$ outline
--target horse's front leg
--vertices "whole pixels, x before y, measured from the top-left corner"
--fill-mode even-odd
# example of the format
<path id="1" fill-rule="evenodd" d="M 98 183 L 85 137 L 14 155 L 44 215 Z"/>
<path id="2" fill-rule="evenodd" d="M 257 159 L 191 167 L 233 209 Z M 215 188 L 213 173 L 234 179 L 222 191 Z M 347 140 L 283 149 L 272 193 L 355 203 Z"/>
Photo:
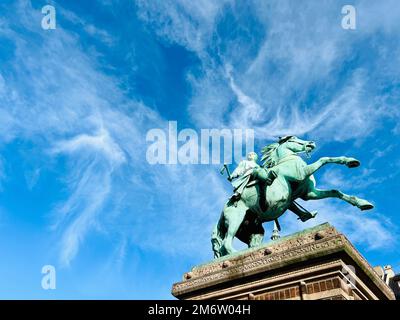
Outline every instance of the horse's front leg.
<path id="1" fill-rule="evenodd" d="M 232 245 L 233 240 L 240 226 L 244 219 L 246 212 L 248 208 L 245 205 L 242 200 L 239 200 L 236 207 L 231 205 L 224 210 L 224 214 L 227 231 L 224 238 L 223 243 L 223 249 L 228 255 L 236 251 Z"/>
<path id="2" fill-rule="evenodd" d="M 357 159 L 349 157 L 345 157 L 343 156 L 341 157 L 323 157 L 318 160 L 315 162 L 306 166 L 305 169 L 305 173 L 307 176 L 311 176 L 313 174 L 319 169 L 326 164 L 330 163 L 341 164 L 348 166 L 350 168 L 359 167 L 360 163 Z"/>
<path id="3" fill-rule="evenodd" d="M 366 200 L 359 198 L 355 196 L 350 196 L 341 192 L 341 191 L 333 189 L 334 190 L 322 190 L 314 188 L 310 190 L 309 189 L 308 193 L 303 196 L 302 197 L 303 200 L 316 200 L 333 197 L 334 198 L 338 198 L 345 201 L 354 206 L 356 206 L 361 210 L 368 210 L 373 209 L 374 206 Z"/>

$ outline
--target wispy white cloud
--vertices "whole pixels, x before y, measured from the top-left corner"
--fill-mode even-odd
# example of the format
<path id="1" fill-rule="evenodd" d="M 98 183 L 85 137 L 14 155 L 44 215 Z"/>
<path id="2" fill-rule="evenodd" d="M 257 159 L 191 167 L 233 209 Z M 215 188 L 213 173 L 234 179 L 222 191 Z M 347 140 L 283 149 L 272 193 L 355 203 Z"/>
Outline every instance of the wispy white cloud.
<path id="1" fill-rule="evenodd" d="M 97 218 L 107 201 L 111 191 L 111 175 L 106 169 L 102 168 L 102 164 L 94 162 L 89 165 L 79 177 L 78 181 L 70 181 L 70 187 L 74 185 L 75 189 L 67 201 L 58 209 L 58 213 L 63 214 L 61 221 L 64 225 L 61 243 L 61 254 L 60 256 L 62 265 L 69 265 L 71 261 L 76 255 L 89 230 L 95 228 L 98 222 Z"/>
<path id="2" fill-rule="evenodd" d="M 196 2 L 183 0 L 175 1 L 150 2 L 148 1 L 138 0 L 136 3 L 139 9 L 138 15 L 145 21 L 149 22 L 159 35 L 168 41 L 180 44 L 190 50 L 201 54 L 205 50 L 213 35 L 216 19 L 225 5 L 232 2 L 228 0 L 218 1 L 201 0 Z"/>
<path id="3" fill-rule="evenodd" d="M 345 67 L 344 63 L 354 58 L 356 45 L 352 41 L 362 41 L 370 35 L 370 27 L 364 29 L 365 19 L 370 20 L 375 29 L 379 27 L 378 18 L 369 11 L 364 15 L 365 7 L 360 2 L 360 26 L 352 39 L 340 26 L 340 7 L 333 1 L 326 1 L 313 5 L 288 1 L 271 2 L 267 5 L 261 1 L 249 2 L 245 9 L 249 11 L 257 7 L 257 14 L 240 20 L 247 13 L 239 3 L 227 2 L 217 7 L 203 0 L 202 5 L 211 17 L 204 22 L 194 8 L 175 3 L 162 8 L 141 4 L 141 16 L 160 36 L 195 51 L 202 60 L 203 70 L 202 75 L 189 77 L 195 91 L 189 111 L 193 118 L 201 127 L 211 122 L 223 126 L 255 127 L 259 135 L 269 139 L 287 133 L 302 135 L 312 133 L 322 139 L 333 139 L 342 141 L 369 136 L 379 125 L 381 118 L 394 116 L 387 112 L 387 106 L 374 97 L 370 89 L 374 75 L 369 75 L 367 71 L 359 68 L 342 77 L 338 77 L 338 70 Z M 247 29 L 252 23 L 264 26 L 263 43 L 256 54 L 246 55 L 246 45 L 237 30 Z M 231 33 L 222 34 L 218 27 L 222 20 L 233 29 Z M 314 101 L 305 100 L 310 92 L 316 89 L 318 85 L 320 94 Z M 375 68 L 379 69 L 385 60 L 375 62 Z M 390 25 L 397 23 L 390 14 Z M 392 3 L 384 3 L 383 7 L 390 8 Z M 225 66 L 229 66 L 228 77 Z M 331 94 L 332 90 L 336 91 L 335 95 Z M 226 117 L 228 111 L 232 116 Z M 339 124 L 342 129 L 337 131 Z"/>
<path id="4" fill-rule="evenodd" d="M 113 36 L 109 34 L 106 30 L 99 28 L 85 20 L 81 17 L 75 14 L 75 13 L 60 6 L 57 6 L 57 13 L 62 15 L 66 19 L 84 30 L 87 34 L 93 38 L 98 39 L 104 43 L 110 46 L 114 44 L 114 40 Z"/>
<path id="5" fill-rule="evenodd" d="M 382 183 L 391 177 L 386 176 L 374 177 L 373 175 L 375 170 L 368 169 L 364 169 L 361 174 L 355 175 L 345 175 L 340 171 L 336 169 L 332 169 L 325 172 L 322 177 L 322 183 L 325 185 L 329 185 L 333 188 L 338 188 L 340 187 L 348 190 L 351 189 L 362 189 L 373 186 L 376 186 Z"/>
<path id="6" fill-rule="evenodd" d="M 262 117 L 261 113 L 262 111 L 262 107 L 250 97 L 245 94 L 236 84 L 231 73 L 232 69 L 231 65 L 226 66 L 227 71 L 227 75 L 229 79 L 229 84 L 236 98 L 240 105 L 240 109 L 236 110 L 232 113 L 232 120 L 230 121 L 234 127 L 252 127 L 253 123 Z"/>
<path id="7" fill-rule="evenodd" d="M 29 190 L 32 190 L 35 186 L 40 178 L 41 168 L 33 168 L 35 169 L 25 171 L 25 175 L 26 183 Z"/>
<path id="8" fill-rule="evenodd" d="M 85 151 L 92 152 L 100 152 L 104 154 L 110 160 L 117 165 L 123 164 L 126 160 L 125 156 L 123 152 L 120 148 L 110 136 L 108 132 L 103 127 L 97 135 L 93 135 L 81 134 L 68 140 L 60 141 L 57 144 L 53 149 L 52 152 L 57 153 L 63 153 L 72 154 L 81 152 Z"/>
<path id="9" fill-rule="evenodd" d="M 367 250 L 376 250 L 381 249 L 390 250 L 399 240 L 397 234 L 398 227 L 391 222 L 385 215 L 380 214 L 375 211 L 363 212 L 356 208 L 351 206 L 346 203 L 340 203 L 338 199 L 301 202 L 301 204 L 309 210 L 317 210 L 318 214 L 315 219 L 311 219 L 304 223 L 297 219 L 297 216 L 290 212 L 282 217 L 281 226 L 284 234 L 290 234 L 297 231 L 323 223 L 328 222 L 349 238 L 355 245 L 364 245 Z"/>
<path id="10" fill-rule="evenodd" d="M 144 147 L 136 149 L 145 121 L 157 119 L 155 113 L 138 102 L 126 100 L 118 86 L 118 81 L 108 77 L 98 70 L 96 61 L 80 50 L 75 34 L 69 33 L 61 28 L 47 32 L 38 28 L 35 22 L 40 21 L 40 11 L 33 9 L 27 1 L 19 1 L 16 5 L 20 18 L 19 22 L 37 39 L 28 41 L 29 35 L 16 31 L 12 23 L 3 30 L 3 34 L 13 40 L 16 45 L 12 62 L 13 71 L 2 84 L 1 89 L 4 94 L 4 85 L 9 95 L 1 94 L 1 118 L 7 125 L 3 126 L 2 143 L 8 143 L 15 137 L 31 141 L 43 148 L 44 155 L 48 157 L 65 157 L 68 161 L 67 171 L 63 178 L 69 191 L 64 202 L 56 206 L 53 228 L 60 234 L 60 261 L 67 265 L 76 255 L 88 232 L 97 228 L 99 216 L 108 202 L 115 181 L 113 173 L 126 163 L 128 156 L 131 161 L 138 158 Z M 132 109 L 131 116 L 125 115 L 123 108 Z M 25 77 L 25 73 L 29 73 L 29 78 Z"/>

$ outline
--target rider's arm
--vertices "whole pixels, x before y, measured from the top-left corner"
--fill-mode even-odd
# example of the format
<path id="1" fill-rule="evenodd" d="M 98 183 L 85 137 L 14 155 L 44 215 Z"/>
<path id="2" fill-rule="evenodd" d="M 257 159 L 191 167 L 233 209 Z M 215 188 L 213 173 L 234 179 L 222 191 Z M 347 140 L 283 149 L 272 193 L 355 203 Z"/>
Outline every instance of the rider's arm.
<path id="1" fill-rule="evenodd" d="M 231 177 L 233 179 L 237 178 L 243 174 L 245 170 L 245 162 L 243 161 L 241 161 L 236 169 L 232 172 Z"/>

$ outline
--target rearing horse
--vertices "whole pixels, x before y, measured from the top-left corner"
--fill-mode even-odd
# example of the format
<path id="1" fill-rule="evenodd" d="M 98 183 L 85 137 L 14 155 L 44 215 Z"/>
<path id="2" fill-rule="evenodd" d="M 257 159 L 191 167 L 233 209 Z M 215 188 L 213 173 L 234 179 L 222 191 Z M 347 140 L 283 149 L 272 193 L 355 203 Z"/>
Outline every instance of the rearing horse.
<path id="1" fill-rule="evenodd" d="M 240 199 L 236 202 L 228 201 L 225 205 L 220 218 L 213 231 L 211 240 L 215 258 L 229 254 L 235 251 L 232 245 L 233 240 L 235 236 L 250 247 L 261 245 L 264 235 L 263 222 L 275 221 L 288 209 L 294 212 L 303 221 L 313 218 L 315 214 L 304 215 L 292 202 L 298 198 L 305 200 L 317 200 L 332 197 L 341 199 L 362 210 L 372 209 L 373 205 L 367 201 L 354 196 L 347 195 L 338 190 L 322 190 L 315 187 L 315 181 L 313 174 L 325 164 L 332 163 L 345 165 L 350 168 L 358 167 L 361 163 L 354 158 L 344 157 L 323 157 L 309 165 L 297 154 L 302 153 L 309 154 L 316 146 L 313 141 L 305 141 L 293 136 L 288 136 L 280 139 L 278 143 L 274 143 L 263 148 L 262 153 L 263 166 L 253 172 L 255 182 L 244 189 Z M 267 187 L 263 183 L 267 176 L 268 170 L 273 170 L 277 176 L 271 185 Z"/>

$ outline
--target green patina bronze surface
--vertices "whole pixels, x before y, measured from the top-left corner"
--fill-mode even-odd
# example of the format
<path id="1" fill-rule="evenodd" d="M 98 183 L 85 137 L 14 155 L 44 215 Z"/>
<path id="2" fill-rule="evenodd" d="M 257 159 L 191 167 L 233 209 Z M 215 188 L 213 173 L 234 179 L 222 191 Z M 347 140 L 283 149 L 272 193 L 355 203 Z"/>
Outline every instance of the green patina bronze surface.
<path id="1" fill-rule="evenodd" d="M 303 222 L 316 216 L 316 211 L 309 212 L 294 201 L 299 198 L 305 200 L 317 200 L 331 197 L 340 199 L 362 210 L 368 210 L 373 208 L 372 204 L 365 200 L 354 196 L 347 195 L 338 190 L 323 190 L 315 188 L 315 181 L 313 174 L 324 165 L 330 163 L 345 165 L 350 168 L 358 167 L 361 163 L 354 158 L 346 157 L 323 157 L 311 164 L 307 164 L 298 154 L 304 153 L 308 156 L 316 146 L 313 141 L 305 141 L 293 136 L 281 137 L 277 143 L 270 144 L 262 149 L 262 165 L 257 164 L 258 156 L 253 152 L 249 154 L 247 159 L 241 162 L 231 175 L 226 165 L 221 172 L 226 170 L 234 188 L 234 194 L 225 204 L 220 218 L 213 230 L 211 241 L 215 259 L 235 252 L 232 243 L 235 236 L 240 240 L 247 244 L 249 248 L 258 246 L 262 243 L 264 236 L 264 230 L 262 223 L 269 221 L 274 221 L 274 230 L 271 238 L 275 240 L 279 238 L 279 232 L 280 228 L 278 218 L 289 209 Z"/>

